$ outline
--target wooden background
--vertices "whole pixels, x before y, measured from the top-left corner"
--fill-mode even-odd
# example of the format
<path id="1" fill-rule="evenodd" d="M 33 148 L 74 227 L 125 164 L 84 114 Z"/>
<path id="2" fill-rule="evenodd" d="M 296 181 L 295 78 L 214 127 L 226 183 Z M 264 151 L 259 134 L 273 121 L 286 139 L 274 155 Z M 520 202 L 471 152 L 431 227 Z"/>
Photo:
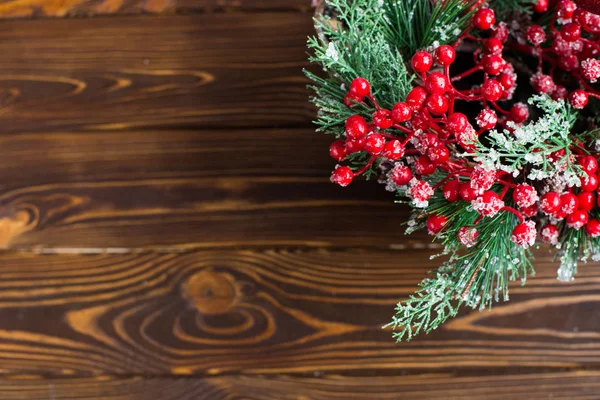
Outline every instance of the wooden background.
<path id="1" fill-rule="evenodd" d="M 582 266 L 579 278 L 571 284 L 558 284 L 550 253 L 538 251 L 537 274 L 524 289 L 515 284 L 511 302 L 484 313 L 464 313 L 441 330 L 407 344 L 396 344 L 380 326 L 389 320 L 396 302 L 410 293 L 436 261 L 428 259 L 435 251 L 421 234 L 407 240 L 400 225 L 407 212 L 377 185 L 360 182 L 345 190 L 329 184 L 328 139 L 314 133 L 310 123 L 316 111 L 309 105 L 301 68 L 307 67 L 305 41 L 312 28 L 308 0 L 3 0 L 0 6 L 0 213 L 0 399 L 109 399 L 113 400 L 254 399 L 292 400 L 325 399 L 539 399 L 600 399 L 600 271 L 597 264 Z"/>

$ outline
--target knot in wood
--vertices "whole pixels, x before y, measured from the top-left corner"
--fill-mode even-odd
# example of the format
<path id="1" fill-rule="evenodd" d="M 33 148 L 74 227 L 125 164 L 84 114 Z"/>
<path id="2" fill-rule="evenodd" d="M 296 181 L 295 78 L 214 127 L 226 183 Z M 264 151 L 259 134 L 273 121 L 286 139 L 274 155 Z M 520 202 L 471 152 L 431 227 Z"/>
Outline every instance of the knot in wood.
<path id="1" fill-rule="evenodd" d="M 204 269 L 190 276 L 182 285 L 182 291 L 184 296 L 192 306 L 205 315 L 213 315 L 226 313 L 232 308 L 237 301 L 238 295 L 234 278 L 229 274 L 213 271 L 209 269 Z"/>

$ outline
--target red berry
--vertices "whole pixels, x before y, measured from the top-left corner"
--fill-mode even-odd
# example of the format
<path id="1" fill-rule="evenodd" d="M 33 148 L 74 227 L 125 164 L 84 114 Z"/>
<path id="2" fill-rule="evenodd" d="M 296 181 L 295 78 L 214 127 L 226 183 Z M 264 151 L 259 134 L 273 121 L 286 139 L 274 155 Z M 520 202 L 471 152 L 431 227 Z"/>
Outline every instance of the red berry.
<path id="1" fill-rule="evenodd" d="M 469 182 L 464 182 L 460 184 L 459 189 L 459 193 L 462 199 L 468 202 L 470 202 L 476 199 L 477 195 L 476 190 L 472 189 Z"/>
<path id="2" fill-rule="evenodd" d="M 466 130 L 456 133 L 456 139 L 458 144 L 462 147 L 469 152 L 473 152 L 476 148 L 476 144 L 478 141 L 477 133 L 469 123 Z"/>
<path id="3" fill-rule="evenodd" d="M 431 148 L 435 147 L 440 144 L 440 140 L 439 140 L 438 136 L 433 133 L 429 132 L 424 134 L 419 135 L 417 140 L 415 144 L 415 148 L 422 154 L 426 154 L 429 150 Z"/>
<path id="4" fill-rule="evenodd" d="M 357 138 L 352 140 L 347 140 L 346 143 L 346 150 L 349 154 L 358 152 L 364 150 L 365 144 L 365 139 L 366 138 L 362 137 L 361 138 Z"/>
<path id="5" fill-rule="evenodd" d="M 573 14 L 577 7 L 576 4 L 569 0 L 562 0 L 559 2 L 558 9 L 558 14 L 557 12 L 558 17 L 565 20 L 570 19 L 572 18 Z"/>
<path id="6" fill-rule="evenodd" d="M 415 162 L 415 169 L 418 174 L 424 176 L 430 175 L 434 173 L 436 169 L 436 167 L 427 156 L 419 156 Z"/>
<path id="7" fill-rule="evenodd" d="M 536 216 L 539 210 L 539 206 L 535 203 L 531 205 L 531 206 L 520 209 L 521 213 L 526 217 L 530 218 Z"/>
<path id="8" fill-rule="evenodd" d="M 569 54 L 558 58 L 558 66 L 562 69 L 566 71 L 569 71 L 574 70 L 579 67 L 579 60 L 577 56 L 573 54 Z"/>
<path id="9" fill-rule="evenodd" d="M 578 209 L 566 217 L 567 225 L 571 228 L 578 230 L 587 224 L 589 217 L 588 213 L 584 210 Z"/>
<path id="10" fill-rule="evenodd" d="M 362 116 L 358 115 L 354 115 L 347 118 L 345 124 L 346 132 L 346 136 L 350 139 L 355 139 L 363 137 L 366 135 L 368 129 L 367 124 L 365 120 Z"/>
<path id="11" fill-rule="evenodd" d="M 577 197 L 572 193 L 569 192 L 564 194 L 561 197 L 561 211 L 563 211 L 566 215 L 570 215 L 571 214 L 577 209 L 579 205 L 579 201 Z"/>
<path id="12" fill-rule="evenodd" d="M 585 192 L 581 192 L 577 195 L 579 203 L 579 208 L 587 211 L 591 211 L 593 209 L 596 204 L 596 200 L 594 192 L 593 192 L 583 191 Z"/>
<path id="13" fill-rule="evenodd" d="M 559 194 L 555 192 L 548 192 L 542 196 L 540 203 L 540 207 L 543 212 L 549 215 L 554 214 L 560 210 L 561 204 L 561 198 Z"/>
<path id="14" fill-rule="evenodd" d="M 589 99 L 587 93 L 583 90 L 579 89 L 572 91 L 569 97 L 569 102 L 574 108 L 579 109 L 583 109 L 587 104 Z"/>
<path id="15" fill-rule="evenodd" d="M 523 103 L 516 103 L 511 107 L 510 111 L 509 118 L 516 123 L 521 123 L 525 121 L 529 118 L 529 111 L 527 105 Z"/>
<path id="16" fill-rule="evenodd" d="M 584 191 L 593 191 L 597 189 L 600 183 L 597 176 L 595 174 L 591 174 L 586 177 L 582 177 L 581 180 L 581 189 Z"/>
<path id="17" fill-rule="evenodd" d="M 425 181 L 415 179 L 410 183 L 409 194 L 413 199 L 416 207 L 422 208 L 427 206 L 427 202 L 429 198 L 433 195 L 434 191 L 430 184 Z"/>
<path id="18" fill-rule="evenodd" d="M 347 154 L 346 145 L 345 141 L 341 140 L 335 140 L 331 145 L 329 150 L 330 152 L 330 156 L 337 161 L 341 161 L 345 158 Z"/>
<path id="19" fill-rule="evenodd" d="M 504 88 L 499 81 L 492 79 L 488 79 L 482 86 L 482 94 L 485 100 L 490 101 L 495 101 L 499 100 L 502 96 Z"/>
<path id="20" fill-rule="evenodd" d="M 452 202 L 458 201 L 460 197 L 459 189 L 460 183 L 458 180 L 454 179 L 449 181 L 443 186 L 442 191 L 444 197 L 447 201 Z"/>
<path id="21" fill-rule="evenodd" d="M 419 86 L 411 90 L 407 96 L 406 102 L 409 106 L 413 108 L 414 111 L 420 111 L 424 105 L 428 95 L 425 89 Z"/>
<path id="22" fill-rule="evenodd" d="M 548 5 L 548 0 L 536 0 L 538 1 L 534 4 L 533 8 L 536 13 L 543 13 L 547 11 L 548 9 L 549 3 Z"/>
<path id="23" fill-rule="evenodd" d="M 576 19 L 582 26 L 585 30 L 591 33 L 596 33 L 600 32 L 600 16 L 597 14 L 600 13 L 600 8 L 597 4 L 598 9 L 596 13 L 588 12 L 582 9 L 578 9 L 574 14 L 576 14 Z"/>
<path id="24" fill-rule="evenodd" d="M 581 62 L 582 74 L 584 78 L 594 84 L 600 77 L 600 61 L 594 58 L 589 58 Z"/>
<path id="25" fill-rule="evenodd" d="M 565 100 L 568 94 L 567 90 L 564 86 L 560 85 L 556 85 L 555 89 L 554 90 L 551 94 L 551 98 L 556 101 L 561 100 Z"/>
<path id="26" fill-rule="evenodd" d="M 506 23 L 504 22 L 500 22 L 500 23 L 493 28 L 492 27 L 491 38 L 492 38 L 496 39 L 503 43 L 508 39 L 509 34 L 509 30 Z"/>
<path id="27" fill-rule="evenodd" d="M 535 46 L 539 46 L 540 45 L 546 41 L 546 34 L 544 30 L 541 26 L 537 25 L 532 25 L 527 29 L 526 34 L 526 39 Z"/>
<path id="28" fill-rule="evenodd" d="M 488 108 L 481 111 L 476 118 L 476 121 L 479 127 L 483 129 L 492 129 L 496 126 L 498 119 L 496 112 Z"/>
<path id="29" fill-rule="evenodd" d="M 481 30 L 487 30 L 491 28 L 494 24 L 496 20 L 495 14 L 493 10 L 486 8 L 477 11 L 473 19 L 473 26 Z"/>
<path id="30" fill-rule="evenodd" d="M 428 233 L 431 235 L 436 235 L 442 231 L 445 227 L 448 221 L 447 217 L 440 215 L 432 215 L 426 220 L 426 225 L 428 229 Z"/>
<path id="31" fill-rule="evenodd" d="M 434 164 L 438 165 L 446 163 L 450 157 L 450 153 L 448 149 L 445 145 L 441 144 L 437 146 L 430 148 L 427 155 Z"/>
<path id="32" fill-rule="evenodd" d="M 413 175 L 410 169 L 406 166 L 401 165 L 396 167 L 390 172 L 389 176 L 393 183 L 397 185 L 402 186 L 406 185 L 413 179 Z"/>
<path id="33" fill-rule="evenodd" d="M 474 210 L 478 212 L 483 216 L 488 217 L 492 217 L 496 215 L 505 205 L 504 203 L 498 194 L 492 191 L 485 191 L 482 196 L 477 198 L 471 202 Z"/>
<path id="34" fill-rule="evenodd" d="M 441 65 L 445 66 L 449 65 L 453 63 L 456 57 L 456 53 L 455 49 L 451 46 L 447 45 L 440 45 L 436 50 L 435 55 L 437 63 Z"/>
<path id="35" fill-rule="evenodd" d="M 476 228 L 463 226 L 459 229 L 458 234 L 458 239 L 461 244 L 468 248 L 473 247 L 477 242 L 479 235 L 479 233 Z"/>
<path id="36" fill-rule="evenodd" d="M 394 121 L 401 123 L 410 120 L 412 114 L 412 110 L 407 103 L 403 102 L 398 102 L 400 103 L 395 104 L 392 110 L 392 117 Z"/>
<path id="37" fill-rule="evenodd" d="M 447 92 L 449 88 L 449 84 L 447 79 L 445 75 L 439 72 L 434 72 L 429 74 L 426 79 L 424 84 L 425 88 L 429 93 L 434 94 L 443 94 Z"/>
<path id="38" fill-rule="evenodd" d="M 358 97 L 364 97 L 370 94 L 370 85 L 368 81 L 364 78 L 358 77 L 351 82 L 349 92 L 354 95 Z"/>
<path id="39" fill-rule="evenodd" d="M 394 121 L 392 118 L 392 112 L 386 109 L 380 109 L 375 111 L 372 118 L 373 124 L 380 129 L 388 129 L 393 125 Z"/>
<path id="40" fill-rule="evenodd" d="M 581 37 L 581 28 L 579 24 L 572 22 L 564 25 L 561 30 L 561 34 L 564 39 L 569 42 L 573 42 L 577 40 Z"/>
<path id="41" fill-rule="evenodd" d="M 521 209 L 527 208 L 535 204 L 538 200 L 538 196 L 536 191 L 534 187 L 530 185 L 526 184 L 520 184 L 515 187 L 513 194 L 513 200 L 517 205 Z"/>
<path id="42" fill-rule="evenodd" d="M 381 135 L 376 133 L 372 133 L 367 136 L 365 142 L 365 151 L 370 154 L 375 155 L 380 154 L 383 150 L 385 146 L 385 138 Z"/>
<path id="43" fill-rule="evenodd" d="M 428 52 L 424 51 L 419 51 L 412 57 L 411 62 L 412 67 L 414 71 L 420 74 L 429 71 L 433 64 L 433 57 Z"/>
<path id="44" fill-rule="evenodd" d="M 349 108 L 353 108 L 357 106 L 358 104 L 356 103 L 362 103 L 364 99 L 363 97 L 356 96 L 350 93 L 347 93 L 344 98 L 344 102 L 345 106 Z"/>
<path id="45" fill-rule="evenodd" d="M 527 248 L 534 245 L 537 234 L 535 227 L 535 223 L 532 221 L 522 223 L 518 224 L 513 230 L 511 238 L 511 241 L 522 247 Z"/>
<path id="46" fill-rule="evenodd" d="M 541 231 L 541 235 L 544 242 L 554 245 L 558 244 L 559 231 L 557 226 L 555 225 L 549 224 L 545 226 L 544 226 Z"/>
<path id="47" fill-rule="evenodd" d="M 515 75 L 509 73 L 503 72 L 502 71 L 497 78 L 497 80 L 501 83 L 505 90 L 508 90 L 514 87 L 516 82 L 515 81 Z"/>
<path id="48" fill-rule="evenodd" d="M 503 69 L 505 62 L 500 56 L 496 55 L 487 55 L 482 58 L 481 64 L 483 67 L 485 72 L 491 75 L 498 75 Z"/>
<path id="49" fill-rule="evenodd" d="M 452 133 L 457 134 L 466 130 L 469 124 L 468 118 L 464 114 L 460 113 L 454 113 L 448 118 L 448 122 L 447 127 Z"/>
<path id="50" fill-rule="evenodd" d="M 450 103 L 446 96 L 439 94 L 433 94 L 428 97 L 426 104 L 427 109 L 433 116 L 439 116 L 443 115 L 448 111 Z"/>
<path id="51" fill-rule="evenodd" d="M 565 40 L 559 37 L 556 37 L 552 44 L 552 51 L 558 56 L 563 56 L 567 55 L 571 53 L 571 47 L 569 43 Z"/>
<path id="52" fill-rule="evenodd" d="M 405 148 L 399 140 L 389 140 L 385 145 L 383 152 L 383 156 L 393 161 L 398 160 L 403 157 L 405 152 Z"/>
<path id="53" fill-rule="evenodd" d="M 496 38 L 492 37 L 491 37 L 484 42 L 484 52 L 487 54 L 501 55 L 504 47 L 503 42 Z"/>
<path id="54" fill-rule="evenodd" d="M 348 186 L 352 182 L 354 175 L 353 171 L 349 167 L 345 166 L 338 166 L 334 171 L 330 179 L 332 182 L 337 184 L 343 187 Z"/>
<path id="55" fill-rule="evenodd" d="M 490 189 L 497 180 L 498 172 L 494 169 L 490 169 L 486 168 L 481 165 L 476 165 L 473 169 L 470 175 L 470 185 L 475 191 L 479 195 Z"/>
<path id="56" fill-rule="evenodd" d="M 588 175 L 596 173 L 598 170 L 598 163 L 595 157 L 590 155 L 585 155 L 580 158 L 578 163 L 581 167 Z"/>
<path id="57" fill-rule="evenodd" d="M 586 233 L 592 237 L 596 237 L 600 236 L 600 222 L 599 220 L 595 218 L 590 218 L 592 219 L 589 219 L 586 225 Z"/>
<path id="58" fill-rule="evenodd" d="M 566 213 L 561 210 L 552 215 L 552 217 L 557 220 L 564 220 L 567 215 Z"/>
<path id="59" fill-rule="evenodd" d="M 531 83 L 535 91 L 539 93 L 543 93 L 550 94 L 555 90 L 556 86 L 551 76 L 540 73 L 537 73 L 531 77 Z"/>

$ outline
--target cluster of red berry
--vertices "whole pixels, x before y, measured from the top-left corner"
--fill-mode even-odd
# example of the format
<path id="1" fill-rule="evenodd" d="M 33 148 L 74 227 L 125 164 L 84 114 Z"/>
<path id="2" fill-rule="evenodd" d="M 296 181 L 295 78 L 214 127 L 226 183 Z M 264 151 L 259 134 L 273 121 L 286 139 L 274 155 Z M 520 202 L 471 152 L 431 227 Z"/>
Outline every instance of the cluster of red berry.
<path id="1" fill-rule="evenodd" d="M 590 97 L 600 98 L 600 93 L 590 85 L 600 79 L 600 61 L 596 59 L 600 52 L 600 16 L 589 12 L 577 6 L 572 0 L 560 0 L 549 24 L 550 31 L 546 32 L 541 25 L 530 25 L 525 31 L 523 40 L 513 44 L 515 49 L 537 57 L 538 61 L 537 71 L 531 78 L 531 84 L 538 93 L 545 93 L 550 95 L 555 99 L 568 99 L 573 108 L 582 109 L 587 105 Z M 570 81 L 564 83 L 572 87 L 571 91 L 554 79 L 557 70 L 568 71 Z M 538 0 L 534 7 L 535 11 L 539 13 L 546 12 L 549 6 L 548 0 Z M 556 24 L 562 24 L 559 30 Z"/>
<path id="2" fill-rule="evenodd" d="M 521 124 L 528 120 L 529 112 L 526 104 L 516 103 L 505 111 L 498 102 L 512 99 L 516 86 L 516 76 L 513 65 L 502 56 L 510 35 L 505 23 L 496 24 L 495 12 L 487 7 L 477 11 L 473 19 L 473 27 L 481 31 L 483 38 L 466 33 L 454 44 L 438 46 L 433 52 L 419 51 L 411 59 L 412 68 L 419 78 L 418 84 L 407 96 L 405 101 L 395 104 L 391 110 L 380 107 L 367 80 L 359 77 L 351 82 L 344 102 L 350 109 L 367 100 L 376 110 L 368 121 L 361 115 L 353 115 L 346 120 L 344 139 L 336 140 L 330 147 L 330 155 L 340 163 L 353 153 L 365 152 L 371 156 L 362 169 L 354 171 L 348 166 L 337 166 L 331 177 L 331 181 L 345 187 L 356 177 L 367 171 L 377 159 L 389 160 L 394 166 L 385 174 L 389 185 L 393 190 L 402 189 L 417 208 L 426 208 L 431 197 L 438 189 L 448 202 L 467 201 L 480 215 L 473 225 L 460 227 L 457 239 L 467 247 L 473 246 L 478 238 L 477 224 L 483 217 L 492 217 L 502 211 L 514 213 L 520 222 L 514 229 L 511 240 L 524 247 L 533 245 L 537 237 L 536 223 L 529 219 L 543 212 L 553 222 L 564 219 L 570 228 L 578 229 L 584 227 L 591 236 L 600 236 L 600 221 L 589 217 L 588 213 L 596 204 L 598 181 L 596 159 L 574 149 L 574 157 L 588 175 L 582 182 L 581 188 L 569 187 L 562 193 L 544 191 L 524 182 L 514 182 L 513 176 L 503 171 L 487 168 L 467 157 L 456 157 L 457 153 L 474 152 L 479 135 L 499 126 L 510 131 L 512 125 L 507 123 Z M 532 77 L 532 85 L 539 93 L 547 93 L 557 98 L 568 98 L 574 107 L 581 108 L 587 104 L 589 96 L 599 97 L 586 81 L 600 78 L 600 62 L 593 58 L 598 52 L 598 45 L 591 39 L 584 38 L 580 32 L 600 33 L 600 17 L 581 11 L 569 0 L 561 0 L 557 6 L 552 23 L 553 45 L 546 48 L 547 34 L 541 27 L 534 25 L 528 28 L 526 35 L 532 47 L 517 38 L 510 42 L 511 47 L 540 57 L 538 72 Z M 450 69 L 456 58 L 456 49 L 464 40 L 477 44 L 473 67 L 457 75 L 451 76 Z M 554 67 L 570 70 L 582 86 L 569 94 L 565 88 L 554 83 Z M 483 107 L 475 119 L 476 128 L 465 114 L 455 111 L 456 101 L 479 103 Z M 430 234 L 436 235 L 446 228 L 449 219 L 443 215 L 430 215 L 426 222 Z M 463 90 L 456 88 L 456 83 L 478 71 L 483 71 L 483 82 L 478 86 Z M 549 223 L 541 229 L 542 239 L 555 244 L 559 233 L 555 223 Z M 424 178 L 441 171 L 443 178 L 433 185 Z M 548 7 L 547 0 L 539 0 L 535 7 L 536 11 L 545 11 Z M 549 75 L 542 74 L 542 69 L 546 60 L 552 66 Z M 515 208 L 506 204 L 507 196 L 511 195 Z M 566 154 L 558 152 L 552 156 L 558 161 Z M 554 28 L 555 22 L 564 24 L 560 32 Z"/>

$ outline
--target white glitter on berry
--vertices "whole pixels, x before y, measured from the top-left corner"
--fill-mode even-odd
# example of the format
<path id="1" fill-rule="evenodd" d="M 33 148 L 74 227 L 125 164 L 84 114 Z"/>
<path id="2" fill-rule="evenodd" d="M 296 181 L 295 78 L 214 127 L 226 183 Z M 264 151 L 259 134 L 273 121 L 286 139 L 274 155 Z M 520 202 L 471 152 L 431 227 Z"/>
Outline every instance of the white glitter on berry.
<path id="1" fill-rule="evenodd" d="M 527 248 L 534 245 L 536 240 L 537 234 L 535 227 L 535 223 L 532 221 L 528 221 L 524 223 L 516 226 L 515 230 L 520 227 L 523 227 L 525 230 L 522 232 L 513 233 L 510 240 L 520 246 Z"/>
<path id="2" fill-rule="evenodd" d="M 434 191 L 430 184 L 425 181 L 421 181 L 414 178 L 410 181 L 409 193 L 413 200 L 413 204 L 418 208 L 426 208 L 428 205 L 428 199 L 433 195 Z"/>
<path id="3" fill-rule="evenodd" d="M 484 201 L 483 197 L 479 197 L 474 200 L 470 203 L 475 211 L 479 212 L 482 216 L 491 217 L 495 216 L 506 204 L 498 197 L 494 197 L 489 201 Z"/>
<path id="4" fill-rule="evenodd" d="M 470 187 L 475 191 L 477 195 L 480 195 L 491 188 L 494 183 L 495 183 L 497 175 L 497 171 L 494 169 L 486 168 L 482 165 L 477 165 L 473 170 L 470 177 Z"/>
<path id="5" fill-rule="evenodd" d="M 491 129 L 495 127 L 498 119 L 496 114 L 493 110 L 489 109 L 485 109 L 480 112 L 476 118 L 476 121 L 479 127 L 485 129 Z"/>
<path id="6" fill-rule="evenodd" d="M 586 79 L 592 83 L 595 83 L 600 77 L 600 61 L 596 59 L 588 58 L 581 63 L 582 74 L 584 77 Z"/>
<path id="7" fill-rule="evenodd" d="M 549 225 L 545 227 L 544 227 L 541 232 L 542 239 L 547 243 L 554 245 L 558 244 L 559 231 L 558 230 L 555 225 Z"/>
<path id="8" fill-rule="evenodd" d="M 516 203 L 519 208 L 524 209 L 534 205 L 539 199 L 539 197 L 536 191 L 531 185 L 521 184 L 515 189 L 515 193 L 517 193 Z"/>
<path id="9" fill-rule="evenodd" d="M 458 239 L 465 247 L 469 248 L 474 246 L 477 242 L 479 234 L 476 228 L 468 227 L 461 227 L 458 232 Z"/>

